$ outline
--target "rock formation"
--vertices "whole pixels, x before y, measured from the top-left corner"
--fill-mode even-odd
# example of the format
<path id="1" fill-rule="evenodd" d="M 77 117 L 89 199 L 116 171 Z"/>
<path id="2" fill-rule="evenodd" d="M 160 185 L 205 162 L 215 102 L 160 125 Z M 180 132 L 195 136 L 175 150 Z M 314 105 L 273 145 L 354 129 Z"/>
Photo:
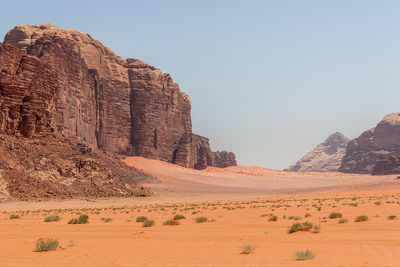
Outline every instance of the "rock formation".
<path id="1" fill-rule="evenodd" d="M 213 152 L 213 154 L 215 161 L 215 165 L 216 167 L 225 168 L 231 166 L 236 166 L 237 164 L 235 155 L 233 152 L 229 152 L 224 150 L 223 151 L 219 151 Z"/>
<path id="2" fill-rule="evenodd" d="M 347 146 L 346 155 L 343 157 L 341 166 L 339 170 L 343 172 L 384 174 L 399 173 L 399 161 L 397 160 L 400 156 L 400 113 L 393 113 L 384 117 L 382 121 L 374 128 L 366 131 L 357 138 L 350 141 Z"/>
<path id="3" fill-rule="evenodd" d="M 5 62 L 0 80 L 2 94 L 5 98 L 1 101 L 0 130 L 5 133 L 12 134 L 17 131 L 28 137 L 44 132 L 51 132 L 62 139 L 76 139 L 94 148 L 109 152 L 127 155 L 136 155 L 165 161 L 178 164 L 182 166 L 200 169 L 216 164 L 207 139 L 193 134 L 190 112 L 191 108 L 189 97 L 181 91 L 170 75 L 137 59 L 130 58 L 126 59 L 118 56 L 90 35 L 73 30 L 67 30 L 48 24 L 41 24 L 36 26 L 21 25 L 8 32 L 3 41 L 14 46 L 2 45 L 7 51 L 0 54 L 0 62 Z M 8 82 L 10 79 L 17 82 Z"/>
<path id="4" fill-rule="evenodd" d="M 349 141 L 345 136 L 338 132 L 336 132 L 327 138 L 324 142 L 320 144 L 302 158 L 295 164 L 284 170 L 287 171 L 302 171 L 300 172 L 310 171 L 321 172 L 338 171 L 341 164 L 342 159 L 346 152 L 346 148 Z"/>

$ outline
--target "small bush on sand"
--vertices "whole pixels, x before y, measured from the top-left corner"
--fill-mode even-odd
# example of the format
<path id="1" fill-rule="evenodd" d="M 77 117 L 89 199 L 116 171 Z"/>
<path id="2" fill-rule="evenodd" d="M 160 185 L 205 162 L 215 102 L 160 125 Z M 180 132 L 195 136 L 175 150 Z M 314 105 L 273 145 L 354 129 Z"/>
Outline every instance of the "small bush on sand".
<path id="1" fill-rule="evenodd" d="M 136 222 L 143 222 L 147 220 L 147 217 L 143 216 L 139 216 L 136 218 Z"/>
<path id="2" fill-rule="evenodd" d="M 199 217 L 195 219 L 196 224 L 197 223 L 201 223 L 206 222 L 209 220 L 205 217 Z"/>
<path id="3" fill-rule="evenodd" d="M 72 219 L 67 223 L 70 224 L 85 224 L 89 223 L 88 218 L 89 220 L 89 216 L 87 215 L 80 215 L 78 219 Z"/>
<path id="4" fill-rule="evenodd" d="M 391 215 L 386 218 L 389 220 L 394 220 L 398 217 L 395 215 Z"/>
<path id="5" fill-rule="evenodd" d="M 355 222 L 361 222 L 368 221 L 368 216 L 364 215 L 360 215 L 362 216 L 358 216 L 355 218 Z"/>
<path id="6" fill-rule="evenodd" d="M 10 219 L 20 219 L 20 216 L 18 215 L 12 214 L 11 216 L 10 214 Z"/>
<path id="7" fill-rule="evenodd" d="M 250 244 L 246 244 L 242 246 L 241 254 L 250 254 L 255 252 L 256 246 Z"/>
<path id="8" fill-rule="evenodd" d="M 102 221 L 106 223 L 109 222 L 113 221 L 113 219 L 108 217 L 106 218 L 101 218 Z"/>
<path id="9" fill-rule="evenodd" d="M 329 216 L 330 219 L 341 218 L 342 218 L 342 213 L 332 212 Z"/>
<path id="10" fill-rule="evenodd" d="M 56 215 L 51 215 L 53 216 L 49 216 L 44 219 L 44 222 L 48 222 L 59 221 L 60 219 L 60 217 Z"/>
<path id="11" fill-rule="evenodd" d="M 269 218 L 269 221 L 278 221 L 278 217 L 277 216 L 273 216 Z"/>
<path id="12" fill-rule="evenodd" d="M 297 251 L 295 257 L 296 255 L 296 260 L 305 260 L 312 259 L 316 256 L 315 255 L 311 250 L 308 249 L 304 251 Z"/>
<path id="13" fill-rule="evenodd" d="M 310 222 L 305 222 L 303 223 L 293 223 L 291 227 L 289 228 L 288 232 L 289 234 L 292 233 L 300 231 L 308 231 L 312 229 L 313 228 L 313 224 Z"/>
<path id="14" fill-rule="evenodd" d="M 170 225 L 171 226 L 176 225 L 180 225 L 179 221 L 175 220 L 168 220 L 164 222 L 163 225 Z"/>
<path id="15" fill-rule="evenodd" d="M 176 214 L 173 218 L 173 220 L 177 220 L 186 219 L 186 217 L 182 215 L 178 214 Z"/>
<path id="16" fill-rule="evenodd" d="M 348 223 L 348 219 L 343 219 L 345 218 L 341 219 L 340 219 L 338 223 L 340 224 L 347 223 Z"/>
<path id="17" fill-rule="evenodd" d="M 142 227 L 151 227 L 155 225 L 155 224 L 154 220 L 151 220 L 147 219 L 143 222 Z"/>
<path id="18" fill-rule="evenodd" d="M 57 249 L 59 246 L 59 241 L 56 239 L 48 238 L 46 239 L 42 238 L 38 240 L 37 241 L 35 247 L 35 251 L 38 252 L 48 251 Z"/>

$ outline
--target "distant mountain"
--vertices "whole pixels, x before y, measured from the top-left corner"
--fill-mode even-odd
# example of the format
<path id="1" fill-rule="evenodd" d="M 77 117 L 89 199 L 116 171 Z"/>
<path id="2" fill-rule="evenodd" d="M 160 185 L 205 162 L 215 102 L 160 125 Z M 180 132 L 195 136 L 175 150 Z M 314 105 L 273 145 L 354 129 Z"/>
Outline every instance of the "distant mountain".
<path id="1" fill-rule="evenodd" d="M 286 169 L 284 171 L 304 172 L 308 171 L 321 172 L 338 171 L 341 165 L 342 158 L 343 158 L 346 152 L 347 143 L 349 142 L 349 139 L 347 138 L 338 131 L 330 136 L 322 143 L 317 146 L 310 152 L 303 157 L 293 165 Z"/>
<path id="2" fill-rule="evenodd" d="M 387 115 L 378 123 L 376 127 L 363 132 L 359 137 L 354 139 L 349 142 L 346 150 L 346 154 L 343 158 L 342 164 L 340 168 L 341 172 L 359 173 L 378 174 L 396 174 L 400 173 L 400 113 L 393 113 Z"/>

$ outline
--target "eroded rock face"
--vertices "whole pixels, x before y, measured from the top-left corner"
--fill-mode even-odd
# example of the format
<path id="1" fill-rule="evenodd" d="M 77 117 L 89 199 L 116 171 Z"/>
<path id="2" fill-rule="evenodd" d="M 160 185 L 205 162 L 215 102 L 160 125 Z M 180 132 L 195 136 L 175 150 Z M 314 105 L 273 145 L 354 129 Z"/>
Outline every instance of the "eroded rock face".
<path id="1" fill-rule="evenodd" d="M 57 88 L 57 76 L 50 66 L 35 57 L 28 55 L 23 55 L 19 49 L 10 45 L 0 43 L 0 133 L 4 134 L 17 135 L 21 134 L 27 137 L 31 137 L 35 135 L 40 135 L 54 131 L 55 121 L 53 117 L 55 96 L 55 92 Z"/>
<path id="2" fill-rule="evenodd" d="M 202 169 L 208 165 L 215 166 L 215 161 L 207 140 L 192 133 L 192 125 L 190 113 L 191 107 L 189 97 L 180 91 L 178 84 L 173 81 L 170 75 L 137 59 L 119 57 L 101 43 L 89 35 L 75 30 L 65 30 L 50 24 L 33 25 L 21 25 L 8 32 L 4 41 L 15 46 L 21 50 L 8 45 L 10 52 L 0 60 L 6 63 L 2 66 L 11 78 L 1 78 L 5 95 L 11 95 L 12 100 L 6 103 L 23 102 L 22 109 L 20 104 L 9 107 L 4 104 L 1 131 L 12 134 L 18 128 L 24 135 L 29 136 L 47 127 L 56 135 L 64 139 L 73 139 L 104 151 L 128 155 L 136 155 L 170 162 L 186 167 Z M 32 81 L 43 84 L 35 87 L 42 91 L 36 95 L 35 91 L 19 93 L 23 88 L 28 88 Z M 7 79 L 21 80 L 23 84 L 15 90 L 7 84 Z M 20 72 L 23 77 L 17 77 L 19 62 L 23 62 Z M 29 80 L 35 71 L 43 76 Z M 48 112 L 36 116 L 39 112 Z M 35 94 L 33 98 L 28 94 Z"/>
<path id="3" fill-rule="evenodd" d="M 213 154 L 215 161 L 215 165 L 216 167 L 225 168 L 231 166 L 237 166 L 236 157 L 234 153 L 223 150 L 224 151 L 219 151 L 213 152 Z"/>
<path id="4" fill-rule="evenodd" d="M 327 138 L 324 142 L 320 144 L 316 147 L 310 152 L 293 165 L 284 170 L 287 171 L 299 171 L 303 172 L 308 171 L 321 172 L 338 171 L 341 164 L 342 159 L 346 152 L 346 148 L 349 141 L 345 136 L 338 132 L 336 132 Z"/>
<path id="5" fill-rule="evenodd" d="M 400 157 L 400 113 L 393 113 L 384 117 L 382 121 L 374 128 L 366 131 L 357 138 L 350 141 L 347 148 L 346 153 L 342 160 L 340 171 L 344 172 L 359 173 L 368 173 L 383 174 L 398 173 L 398 168 L 393 159 Z"/>

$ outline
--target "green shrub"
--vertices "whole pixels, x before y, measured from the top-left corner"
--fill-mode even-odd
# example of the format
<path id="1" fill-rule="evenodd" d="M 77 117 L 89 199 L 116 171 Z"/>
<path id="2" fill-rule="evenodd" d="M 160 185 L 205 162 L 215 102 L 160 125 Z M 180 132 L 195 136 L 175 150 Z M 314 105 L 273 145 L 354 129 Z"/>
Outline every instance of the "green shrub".
<path id="1" fill-rule="evenodd" d="M 51 215 L 53 216 L 49 216 L 44 219 L 45 222 L 49 222 L 58 221 L 60 220 L 60 217 L 56 215 Z"/>
<path id="2" fill-rule="evenodd" d="M 364 215 L 360 215 L 362 216 L 358 216 L 355 218 L 355 222 L 359 222 L 368 221 L 368 216 Z"/>
<path id="3" fill-rule="evenodd" d="M 154 220 L 151 220 L 147 219 L 143 222 L 142 227 L 151 227 L 155 225 L 155 224 Z"/>
<path id="4" fill-rule="evenodd" d="M 89 220 L 89 216 L 87 215 L 80 215 L 78 219 L 72 219 L 67 223 L 70 224 L 85 224 L 89 223 L 88 218 Z"/>
<path id="5" fill-rule="evenodd" d="M 11 216 L 10 214 L 10 219 L 20 219 L 20 216 L 18 215 L 12 214 Z"/>
<path id="6" fill-rule="evenodd" d="M 56 239 L 49 238 L 47 239 L 42 238 L 38 240 L 37 241 L 35 247 L 35 251 L 38 252 L 54 250 L 58 248 L 59 246 L 59 241 Z"/>
<path id="7" fill-rule="evenodd" d="M 250 244 L 247 244 L 243 245 L 242 249 L 241 254 L 250 254 L 255 252 L 256 246 Z"/>
<path id="8" fill-rule="evenodd" d="M 342 214 L 340 213 L 332 212 L 329 216 L 330 219 L 341 218 L 342 218 Z"/>
<path id="9" fill-rule="evenodd" d="M 395 215 L 391 215 L 386 218 L 389 220 L 394 220 L 398 217 Z"/>
<path id="10" fill-rule="evenodd" d="M 101 218 L 101 220 L 105 222 L 105 223 L 113 221 L 113 219 L 111 218 L 106 217 L 108 218 Z"/>
<path id="11" fill-rule="evenodd" d="M 147 220 L 147 217 L 143 216 L 139 216 L 136 218 L 136 222 L 143 222 Z"/>
<path id="12" fill-rule="evenodd" d="M 348 223 L 348 219 L 343 219 L 345 218 L 341 219 L 340 219 L 338 223 L 340 224 L 347 223 Z"/>
<path id="13" fill-rule="evenodd" d="M 269 221 L 278 221 L 278 217 L 277 216 L 273 216 L 269 218 Z"/>
<path id="14" fill-rule="evenodd" d="M 182 215 L 178 214 L 176 214 L 173 218 L 173 220 L 177 220 L 186 219 L 186 217 Z"/>
<path id="15" fill-rule="evenodd" d="M 292 233 L 300 231 L 308 231 L 312 229 L 313 228 L 313 224 L 310 222 L 305 222 L 303 223 L 293 223 L 291 227 L 289 228 L 288 232 L 289 234 Z"/>
<path id="16" fill-rule="evenodd" d="M 175 220 L 168 220 L 164 222 L 163 225 L 172 225 L 170 226 L 175 225 L 180 225 L 179 221 Z"/>
<path id="17" fill-rule="evenodd" d="M 311 250 L 308 249 L 304 251 L 297 251 L 295 257 L 296 255 L 296 260 L 303 260 L 312 259 L 316 256 L 315 255 Z"/>
<path id="18" fill-rule="evenodd" d="M 205 217 L 199 217 L 195 219 L 196 224 L 197 223 L 201 223 L 206 222 L 209 220 Z"/>

